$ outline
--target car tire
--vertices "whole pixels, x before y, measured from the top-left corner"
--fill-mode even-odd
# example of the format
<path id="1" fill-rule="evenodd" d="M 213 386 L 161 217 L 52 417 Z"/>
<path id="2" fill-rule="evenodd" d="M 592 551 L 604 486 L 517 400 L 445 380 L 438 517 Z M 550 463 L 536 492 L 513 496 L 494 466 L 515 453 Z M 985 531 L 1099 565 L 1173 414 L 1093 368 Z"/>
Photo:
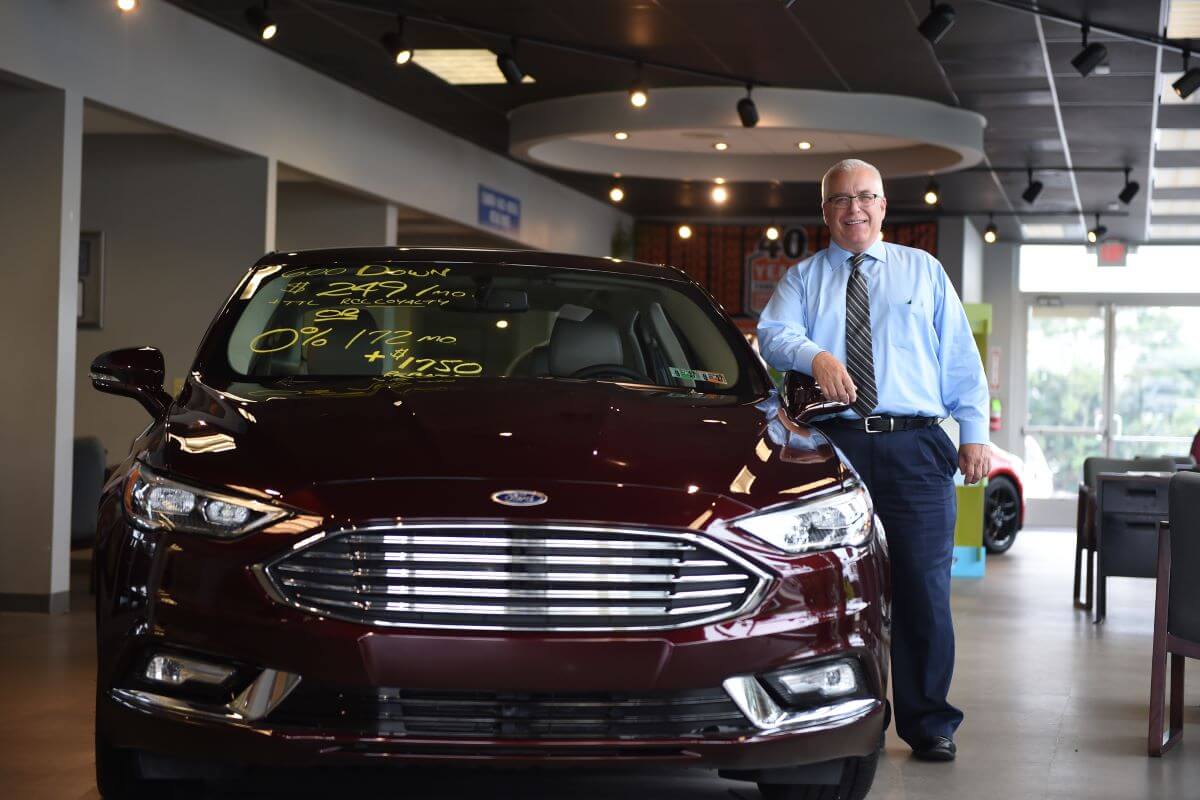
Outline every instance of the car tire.
<path id="1" fill-rule="evenodd" d="M 95 766 L 96 782 L 100 797 L 106 800 L 139 800 L 150 796 L 148 781 L 143 777 L 136 752 L 115 748 L 97 733 L 95 737 Z"/>
<path id="2" fill-rule="evenodd" d="M 841 782 L 836 785 L 787 784 L 758 784 L 760 792 L 764 800 L 863 800 L 871 789 L 882 749 L 869 756 L 847 759 L 844 765 Z"/>
<path id="3" fill-rule="evenodd" d="M 1012 480 L 1002 475 L 988 480 L 985 496 L 984 527 L 984 546 L 989 554 L 1001 554 L 1006 552 L 1012 547 L 1020 527 L 1020 497 L 1016 487 Z"/>

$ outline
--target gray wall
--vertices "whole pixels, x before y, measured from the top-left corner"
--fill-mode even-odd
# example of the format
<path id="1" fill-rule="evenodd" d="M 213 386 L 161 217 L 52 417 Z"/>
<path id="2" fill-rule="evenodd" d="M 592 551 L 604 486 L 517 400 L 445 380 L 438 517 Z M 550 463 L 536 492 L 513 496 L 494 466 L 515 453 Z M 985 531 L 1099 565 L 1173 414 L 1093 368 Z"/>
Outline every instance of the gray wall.
<path id="1" fill-rule="evenodd" d="M 999 242 L 984 248 L 983 273 L 983 301 L 992 304 L 993 326 L 988 348 L 1000 348 L 1000 368 L 997 376 L 988 376 L 999 380 L 999 390 L 993 390 L 993 396 L 1000 398 L 1002 405 L 1002 429 L 992 433 L 992 441 L 1004 449 L 1023 457 L 1023 437 L 1021 432 L 1025 417 L 1025 349 L 1026 327 L 1025 305 L 1018 288 L 1018 244 Z"/>
<path id="2" fill-rule="evenodd" d="M 102 330 L 79 330 L 75 370 L 81 386 L 76 398 L 75 435 L 99 435 L 108 450 L 110 464 L 126 455 L 130 441 L 150 420 L 136 400 L 94 392 L 86 381 L 89 363 L 97 353 L 120 347 L 151 345 L 164 351 L 168 391 L 173 393 L 174 381 L 187 373 L 203 333 L 244 272 L 263 254 L 267 212 L 268 165 L 265 159 L 222 151 L 172 136 L 98 135 L 84 137 L 83 154 L 82 229 L 104 234 L 105 292 Z"/>
<path id="3" fill-rule="evenodd" d="M 5 190 L 0 196 L 0 254 L 6 301 L 0 314 L 0 337 L 4 342 L 5 390 L 0 396 L 0 448 L 4 455 L 0 481 L 0 609 L 65 611 L 68 601 L 72 406 L 74 390 L 75 315 L 79 230 L 79 171 L 82 101 L 78 94 L 0 86 L 0 179 Z"/>
<path id="4" fill-rule="evenodd" d="M 981 236 L 968 218 L 944 217 L 938 220 L 938 256 L 963 302 L 983 302 L 983 242 Z"/>
<path id="5" fill-rule="evenodd" d="M 276 227 L 276 249 L 282 251 L 347 246 L 374 246 L 395 245 L 395 240 L 388 241 L 389 231 L 394 238 L 395 224 L 395 208 L 384 202 L 316 182 L 289 182 L 277 184 Z"/>

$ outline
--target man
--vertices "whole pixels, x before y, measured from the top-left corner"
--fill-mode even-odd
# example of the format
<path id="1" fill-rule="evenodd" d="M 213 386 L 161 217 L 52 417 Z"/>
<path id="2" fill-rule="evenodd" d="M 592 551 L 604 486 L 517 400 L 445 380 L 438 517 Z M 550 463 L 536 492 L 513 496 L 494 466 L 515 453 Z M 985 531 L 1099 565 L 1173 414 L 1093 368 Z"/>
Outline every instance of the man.
<path id="1" fill-rule="evenodd" d="M 758 333 L 761 352 L 771 367 L 811 374 L 828 398 L 850 405 L 846 412 L 817 423 L 849 460 L 865 482 L 887 533 L 892 562 L 892 687 L 897 732 L 921 759 L 950 762 L 957 755 L 953 737 L 964 715 L 947 701 L 954 663 L 954 639 L 949 600 L 956 499 L 953 477 L 957 467 L 969 484 L 979 482 L 989 471 L 987 384 L 963 307 L 939 261 L 923 251 L 882 241 L 880 233 L 887 206 L 880 172 L 867 162 L 851 159 L 834 164 L 821 181 L 823 217 L 832 237 L 831 246 L 789 269 L 760 317 Z M 937 422 L 951 414 L 958 420 L 961 442 L 958 452 Z"/>

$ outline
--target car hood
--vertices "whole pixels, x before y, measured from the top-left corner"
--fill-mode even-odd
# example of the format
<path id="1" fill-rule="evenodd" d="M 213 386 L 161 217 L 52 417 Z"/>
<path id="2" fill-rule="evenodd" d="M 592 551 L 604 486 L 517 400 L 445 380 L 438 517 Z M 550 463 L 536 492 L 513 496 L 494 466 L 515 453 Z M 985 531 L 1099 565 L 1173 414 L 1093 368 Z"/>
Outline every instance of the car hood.
<path id="1" fill-rule="evenodd" d="M 788 423 L 780 416 L 777 394 L 755 403 L 724 396 L 633 388 L 613 383 L 559 380 L 488 380 L 409 383 L 365 380 L 312 384 L 297 381 L 212 387 L 193 375 L 171 410 L 160 445 L 146 457 L 153 467 L 212 486 L 230 486 L 283 498 L 305 497 L 319 488 L 378 482 L 477 479 L 517 489 L 548 481 L 665 489 L 708 497 L 723 496 L 751 509 L 828 488 L 850 476 L 830 442 L 817 431 Z"/>

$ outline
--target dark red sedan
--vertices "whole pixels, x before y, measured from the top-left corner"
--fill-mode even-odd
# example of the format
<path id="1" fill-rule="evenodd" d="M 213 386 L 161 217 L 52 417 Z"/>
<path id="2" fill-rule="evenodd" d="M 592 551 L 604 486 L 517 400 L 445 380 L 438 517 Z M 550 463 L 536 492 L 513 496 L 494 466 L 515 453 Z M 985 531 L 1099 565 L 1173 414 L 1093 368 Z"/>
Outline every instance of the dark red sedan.
<path id="1" fill-rule="evenodd" d="M 662 266 L 532 252 L 386 248 L 271 254 L 252 267 L 211 325 L 180 395 L 165 394 L 162 354 L 150 347 L 105 353 L 91 365 L 96 389 L 137 398 L 154 418 L 104 489 L 96 549 L 98 668 L 96 735 L 98 785 L 104 798 L 126 796 L 157 776 L 195 777 L 211 762 L 289 766 L 431 762 L 494 765 L 698 764 L 759 785 L 769 798 L 805 798 L 812 787 L 839 785 L 842 800 L 868 793 L 887 718 L 888 566 L 885 540 L 863 486 L 822 435 L 802 422 L 817 410 L 776 394 L 760 361 L 716 302 L 682 272 Z"/>

